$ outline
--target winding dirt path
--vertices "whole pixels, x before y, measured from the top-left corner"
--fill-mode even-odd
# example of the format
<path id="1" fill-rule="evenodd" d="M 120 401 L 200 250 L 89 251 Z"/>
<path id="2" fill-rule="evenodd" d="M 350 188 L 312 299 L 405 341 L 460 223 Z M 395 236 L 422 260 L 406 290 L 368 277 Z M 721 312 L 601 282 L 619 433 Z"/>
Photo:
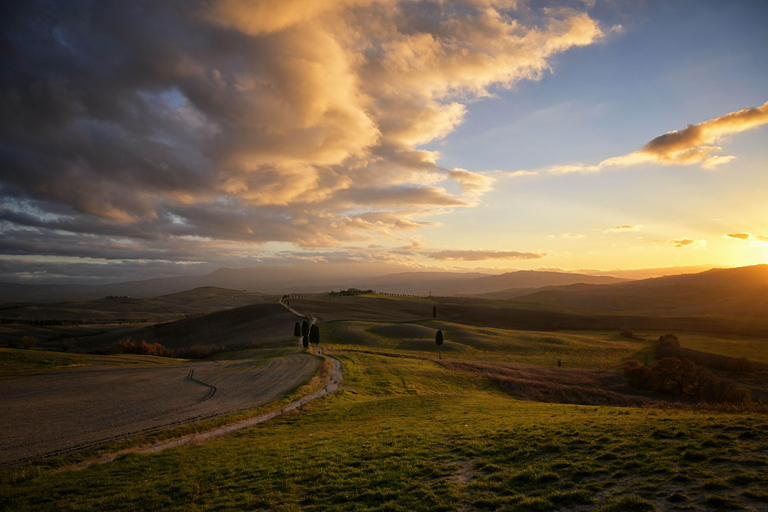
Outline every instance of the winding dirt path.
<path id="1" fill-rule="evenodd" d="M 55 457 L 100 446 L 131 437 L 261 406 L 281 397 L 313 375 L 319 364 L 317 359 L 306 354 L 291 355 L 260 360 L 256 359 L 170 364 L 159 366 L 70 368 L 4 379 L 0 388 L 0 467 L 13 466 L 37 459 Z"/>
<path id="2" fill-rule="evenodd" d="M 213 439 L 225 436 L 236 431 L 248 428 L 276 417 L 298 409 L 307 404 L 317 399 L 337 391 L 340 387 L 342 382 L 342 363 L 337 359 L 324 355 L 322 349 L 318 347 L 318 354 L 332 362 L 332 368 L 326 385 L 321 389 L 289 404 L 278 410 L 246 420 L 193 435 L 163 441 L 147 447 L 132 448 L 109 454 L 63 469 L 83 469 L 93 464 L 109 462 L 126 453 L 157 453 L 172 448 L 195 445 Z"/>

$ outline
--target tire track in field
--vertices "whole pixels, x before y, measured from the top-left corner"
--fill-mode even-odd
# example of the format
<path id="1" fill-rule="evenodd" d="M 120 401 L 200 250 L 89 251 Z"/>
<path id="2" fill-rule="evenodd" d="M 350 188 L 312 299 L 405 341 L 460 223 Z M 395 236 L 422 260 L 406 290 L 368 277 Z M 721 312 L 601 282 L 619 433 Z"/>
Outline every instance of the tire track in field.
<path id="1" fill-rule="evenodd" d="M 199 401 L 202 402 L 206 401 L 212 398 L 215 394 L 217 390 L 217 387 L 212 385 L 207 384 L 193 377 L 194 373 L 194 369 L 190 369 L 187 379 L 200 384 L 211 389 L 208 394 Z"/>

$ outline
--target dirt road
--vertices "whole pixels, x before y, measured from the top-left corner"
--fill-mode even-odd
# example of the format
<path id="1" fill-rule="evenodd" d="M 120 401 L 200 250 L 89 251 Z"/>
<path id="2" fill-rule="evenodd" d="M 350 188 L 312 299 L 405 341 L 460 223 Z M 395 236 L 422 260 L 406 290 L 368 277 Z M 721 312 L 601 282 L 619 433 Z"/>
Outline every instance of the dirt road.
<path id="1" fill-rule="evenodd" d="M 194 445 L 229 434 L 236 431 L 248 428 L 276 417 L 298 409 L 303 406 L 321 397 L 337 391 L 340 387 L 342 382 L 342 366 L 339 360 L 323 355 L 323 348 L 317 348 L 318 354 L 331 360 L 332 364 L 331 373 L 325 387 L 318 391 L 293 402 L 278 410 L 236 423 L 210 430 L 206 432 L 160 442 L 148 447 L 127 449 L 119 452 L 107 454 L 97 459 L 87 461 L 67 469 L 83 469 L 95 463 L 107 463 L 128 452 L 141 453 L 156 453 L 171 448 Z"/>
<path id="2" fill-rule="evenodd" d="M 187 363 L 148 367 L 95 367 L 70 369 L 2 380 L 0 395 L 0 467 L 14 465 L 32 459 L 55 456 L 105 444 L 112 441 L 236 411 L 257 407 L 277 398 L 298 385 L 313 374 L 319 363 L 317 359 L 305 354 L 295 354 L 284 357 L 262 360 L 239 360 L 215 362 Z"/>

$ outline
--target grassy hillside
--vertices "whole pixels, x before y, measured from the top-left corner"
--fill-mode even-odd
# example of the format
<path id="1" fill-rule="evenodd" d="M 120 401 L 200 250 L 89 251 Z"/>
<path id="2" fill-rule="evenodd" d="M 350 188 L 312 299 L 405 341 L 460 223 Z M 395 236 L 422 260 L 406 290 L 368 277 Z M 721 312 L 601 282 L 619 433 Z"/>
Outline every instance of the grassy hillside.
<path id="1" fill-rule="evenodd" d="M 37 303 L 5 302 L 0 305 L 0 345 L 21 344 L 23 336 L 33 336 L 37 341 L 36 346 L 53 349 L 61 349 L 61 340 L 73 340 L 101 334 L 119 332 L 114 337 L 120 338 L 120 331 L 132 330 L 135 336 L 138 331 L 136 326 L 173 321 L 197 315 L 254 304 L 274 303 L 277 298 L 259 294 L 214 287 L 205 287 L 153 298 L 108 297 L 87 301 L 77 301 Z"/>
<path id="2" fill-rule="evenodd" d="M 260 294 L 213 287 L 202 287 L 178 293 L 150 298 L 138 298 L 123 296 L 105 297 L 88 301 L 44 302 L 33 303 L 15 302 L 4 302 L 0 308 L 0 318 L 23 321 L 36 320 L 47 320 L 76 321 L 86 323 L 109 322 L 122 322 L 127 323 L 140 321 L 149 322 L 165 321 L 182 318 L 188 315 L 202 314 L 257 303 L 274 302 L 276 298 Z"/>
<path id="3" fill-rule="evenodd" d="M 228 347 L 244 347 L 255 346 L 262 347 L 296 345 L 296 339 L 293 335 L 294 325 L 300 318 L 289 312 L 281 304 L 257 304 L 219 311 L 205 315 L 134 329 L 85 338 L 78 343 L 79 347 L 88 350 L 104 348 L 121 339 L 145 340 L 149 343 L 159 343 L 167 348 L 176 350 L 201 345 L 222 345 Z"/>
<path id="4" fill-rule="evenodd" d="M 423 358 L 438 358 L 438 348 L 435 342 L 435 334 L 438 329 L 443 331 L 445 340 L 440 349 L 445 359 L 497 361 L 515 362 L 545 366 L 556 366 L 559 360 L 568 367 L 599 369 L 618 368 L 625 359 L 652 357 L 653 342 L 623 338 L 616 332 L 565 332 L 525 331 L 473 326 L 439 321 L 425 321 L 417 323 L 348 322 L 339 321 L 322 324 L 323 337 L 334 340 L 332 347 L 339 350 L 363 351 Z"/>
<path id="5" fill-rule="evenodd" d="M 306 407 L 304 411 L 263 424 L 228 438 L 152 455 L 127 455 L 113 462 L 79 471 L 53 472 L 33 467 L 0 472 L 0 497 L 7 510 L 349 510 L 521 510 L 669 510 L 678 505 L 694 509 L 763 508 L 768 504 L 765 444 L 768 433 L 768 419 L 746 415 L 518 402 L 499 392 L 480 376 L 453 372 L 432 361 L 355 353 L 339 354 L 344 366 L 346 390 Z"/>
<path id="6" fill-rule="evenodd" d="M 36 372 L 69 368 L 95 366 L 119 366 L 143 364 L 167 364 L 181 361 L 171 358 L 142 355 L 130 355 L 126 354 L 109 356 L 65 353 L 49 351 L 0 348 L 0 379 Z"/>
<path id="7" fill-rule="evenodd" d="M 702 273 L 670 276 L 607 286 L 578 285 L 549 290 L 542 290 L 524 296 L 525 300 L 555 305 L 576 306 L 614 312 L 629 313 L 639 315 L 694 316 L 711 315 L 765 318 L 768 313 L 768 264 L 730 269 L 713 269 Z"/>
<path id="8" fill-rule="evenodd" d="M 390 510 L 587 511 L 740 509 L 761 510 L 768 508 L 768 417 L 758 413 L 728 413 L 706 410 L 573 405 L 516 400 L 487 371 L 499 371 L 509 378 L 525 362 L 549 367 L 525 374 L 530 386 L 596 387 L 624 359 L 646 355 L 660 331 L 635 331 L 642 339 L 621 338 L 616 331 L 536 331 L 503 327 L 515 311 L 532 312 L 501 301 L 451 302 L 405 297 L 345 297 L 330 299 L 291 299 L 291 305 L 321 317 L 321 346 L 344 364 L 343 390 L 290 414 L 222 439 L 151 455 L 132 454 L 79 471 L 53 471 L 35 465 L 0 471 L 0 500 L 7 510 Z M 759 360 L 768 360 L 760 338 L 717 336 L 676 331 L 683 346 L 725 354 L 745 353 Z M 434 338 L 436 328 L 446 333 L 442 353 L 454 363 L 439 364 Z M 195 324 L 178 324 L 177 332 L 193 333 Z M 221 316 L 221 326 L 237 311 Z M 435 303 L 439 311 L 436 320 L 430 314 Z M 500 325 L 480 325 L 486 319 Z M 556 368 L 558 357 L 566 367 Z"/>
<path id="9" fill-rule="evenodd" d="M 619 314 L 576 306 L 519 300 L 493 300 L 453 297 L 437 297 L 429 298 L 368 295 L 348 297 L 321 297 L 291 300 L 293 305 L 303 311 L 310 312 L 324 321 L 344 319 L 368 321 L 418 321 L 432 318 L 432 307 L 436 307 L 439 320 L 476 326 L 516 330 L 552 331 L 557 330 L 603 330 L 618 331 L 626 327 L 636 330 L 677 331 L 768 337 L 768 318 L 712 316 L 671 316 Z"/>

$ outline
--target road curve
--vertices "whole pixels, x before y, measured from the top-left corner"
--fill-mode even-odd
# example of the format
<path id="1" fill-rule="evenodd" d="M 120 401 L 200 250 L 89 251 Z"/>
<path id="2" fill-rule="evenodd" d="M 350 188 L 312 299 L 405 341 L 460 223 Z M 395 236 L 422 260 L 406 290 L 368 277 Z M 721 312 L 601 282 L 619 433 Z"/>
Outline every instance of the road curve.
<path id="1" fill-rule="evenodd" d="M 340 388 L 342 381 L 342 365 L 339 360 L 322 354 L 322 349 L 318 347 L 318 354 L 332 362 L 332 368 L 327 382 L 324 388 L 291 403 L 278 410 L 239 422 L 196 434 L 164 441 L 145 447 L 133 448 L 113 453 L 73 466 L 63 469 L 83 469 L 95 463 L 107 463 L 126 453 L 156 453 L 171 448 L 193 445 L 224 436 L 236 431 L 248 428 L 276 417 L 298 409 L 314 400 L 335 392 Z"/>

